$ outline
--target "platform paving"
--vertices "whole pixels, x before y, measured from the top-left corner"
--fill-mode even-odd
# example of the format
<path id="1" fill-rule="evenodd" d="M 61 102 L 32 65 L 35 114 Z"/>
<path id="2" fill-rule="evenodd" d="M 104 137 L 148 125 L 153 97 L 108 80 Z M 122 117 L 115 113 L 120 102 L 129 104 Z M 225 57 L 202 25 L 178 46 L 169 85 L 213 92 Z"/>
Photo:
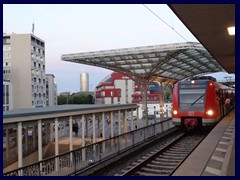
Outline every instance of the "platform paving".
<path id="1" fill-rule="evenodd" d="M 230 116 L 225 116 L 202 142 L 191 154 L 174 173 L 173 176 L 235 176 L 235 111 L 232 111 Z"/>

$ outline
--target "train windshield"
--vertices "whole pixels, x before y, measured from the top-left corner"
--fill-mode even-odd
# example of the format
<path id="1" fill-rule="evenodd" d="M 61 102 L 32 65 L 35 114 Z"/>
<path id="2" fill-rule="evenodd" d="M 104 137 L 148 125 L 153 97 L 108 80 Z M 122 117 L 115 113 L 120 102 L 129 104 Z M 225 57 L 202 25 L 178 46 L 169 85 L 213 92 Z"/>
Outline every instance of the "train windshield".
<path id="1" fill-rule="evenodd" d="M 183 110 L 204 110 L 205 95 L 206 89 L 179 89 L 179 101 L 180 109 Z"/>

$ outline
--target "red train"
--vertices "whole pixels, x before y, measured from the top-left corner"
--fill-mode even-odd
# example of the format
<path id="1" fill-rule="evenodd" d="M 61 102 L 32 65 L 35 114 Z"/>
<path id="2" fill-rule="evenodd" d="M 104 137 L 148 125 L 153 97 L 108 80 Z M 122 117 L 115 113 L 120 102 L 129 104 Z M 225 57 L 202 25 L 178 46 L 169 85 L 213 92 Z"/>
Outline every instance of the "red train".
<path id="1" fill-rule="evenodd" d="M 236 106 L 235 105 L 235 89 L 229 87 L 219 83 L 217 83 L 215 78 L 208 76 L 204 76 L 202 77 L 194 78 L 190 80 L 183 81 L 179 81 L 179 82 L 175 84 L 173 91 L 172 104 L 173 102 L 172 108 L 173 112 L 172 117 L 173 124 L 183 127 L 187 128 L 188 130 L 193 129 L 196 127 L 209 126 L 215 125 L 223 116 L 227 113 L 224 104 L 226 98 L 230 98 L 232 107 Z"/>

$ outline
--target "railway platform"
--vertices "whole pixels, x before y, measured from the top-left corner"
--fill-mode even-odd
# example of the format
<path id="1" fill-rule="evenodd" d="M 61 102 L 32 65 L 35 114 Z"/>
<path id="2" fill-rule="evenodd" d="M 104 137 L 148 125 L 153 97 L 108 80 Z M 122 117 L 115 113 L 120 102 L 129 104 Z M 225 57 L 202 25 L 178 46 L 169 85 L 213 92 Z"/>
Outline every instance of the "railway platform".
<path id="1" fill-rule="evenodd" d="M 235 109 L 231 113 L 223 118 L 210 133 L 200 144 L 191 154 L 180 166 L 175 172 L 172 176 L 235 176 Z"/>

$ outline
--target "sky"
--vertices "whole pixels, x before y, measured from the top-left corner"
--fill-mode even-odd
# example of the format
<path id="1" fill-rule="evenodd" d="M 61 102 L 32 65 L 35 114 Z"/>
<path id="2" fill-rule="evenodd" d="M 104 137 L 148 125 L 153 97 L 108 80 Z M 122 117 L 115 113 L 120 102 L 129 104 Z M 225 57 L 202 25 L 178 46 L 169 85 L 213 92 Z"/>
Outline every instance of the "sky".
<path id="1" fill-rule="evenodd" d="M 89 73 L 89 86 L 90 90 L 94 90 L 95 86 L 108 75 L 113 72 L 103 68 L 61 61 L 61 55 L 65 54 L 114 49 L 164 44 L 183 42 L 199 42 L 188 30 L 168 7 L 167 5 L 161 4 L 145 4 L 149 8 L 163 20 L 161 20 L 155 16 L 141 4 L 84 4 L 3 4 L 3 33 L 14 33 L 19 34 L 24 33 L 32 33 L 32 25 L 34 22 L 34 35 L 45 41 L 45 65 L 47 74 L 54 74 L 57 85 L 58 93 L 67 91 L 72 92 L 76 92 L 80 91 L 80 73 L 86 72 Z M 236 75 L 224 73 L 214 73 L 213 76 L 220 80 L 227 76 L 231 76 L 234 80 Z M 176 30 L 181 36 L 177 35 Z"/>

